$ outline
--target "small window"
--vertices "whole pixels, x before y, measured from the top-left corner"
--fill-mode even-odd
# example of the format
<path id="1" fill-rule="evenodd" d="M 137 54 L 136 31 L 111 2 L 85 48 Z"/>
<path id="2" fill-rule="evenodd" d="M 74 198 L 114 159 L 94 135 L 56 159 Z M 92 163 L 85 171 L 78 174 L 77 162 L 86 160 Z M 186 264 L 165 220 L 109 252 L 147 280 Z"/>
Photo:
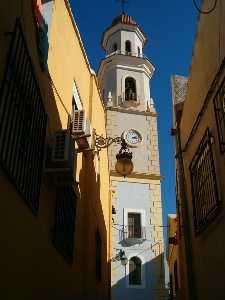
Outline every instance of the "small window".
<path id="1" fill-rule="evenodd" d="M 138 58 L 140 56 L 141 52 L 140 51 L 140 47 L 138 47 Z"/>
<path id="2" fill-rule="evenodd" d="M 219 202 L 217 186 L 215 169 L 213 156 L 212 143 L 210 133 L 208 128 L 196 152 L 190 165 L 190 174 L 192 189 L 193 208 L 195 229 L 197 233 L 204 229 L 207 225 L 215 216 L 218 212 L 220 202 Z"/>
<path id="3" fill-rule="evenodd" d="M 77 87 L 75 82 L 73 82 L 72 97 L 72 109 L 81 110 L 83 110 L 83 107 L 80 95 Z"/>
<path id="4" fill-rule="evenodd" d="M 134 78 L 128 77 L 125 80 L 125 100 L 128 101 L 132 100 L 136 101 L 137 100 L 136 89 L 136 82 Z"/>
<path id="5" fill-rule="evenodd" d="M 78 110 L 78 107 L 76 103 L 74 95 L 72 97 L 72 114 L 73 112 Z"/>
<path id="6" fill-rule="evenodd" d="M 95 244 L 96 250 L 96 279 L 100 281 L 101 281 L 102 273 L 102 243 L 101 236 L 98 230 L 96 233 L 96 238 L 95 236 L 96 242 L 96 246 Z"/>
<path id="7" fill-rule="evenodd" d="M 72 262 L 73 258 L 74 242 L 75 216 L 76 210 L 76 204 L 77 198 L 73 187 L 67 186 L 69 187 L 62 187 L 57 190 L 56 208 L 55 217 L 55 225 L 54 230 L 53 243 L 58 251 L 63 255 L 68 262 Z"/>
<path id="8" fill-rule="evenodd" d="M 137 213 L 128 213 L 128 238 L 141 238 L 142 234 L 141 225 L 141 214 Z"/>
<path id="9" fill-rule="evenodd" d="M 140 259 L 141 258 L 136 257 L 132 257 L 129 261 L 129 284 L 132 285 L 141 285 L 142 281 L 142 263 Z"/>
<path id="10" fill-rule="evenodd" d="M 125 43 L 125 48 L 126 54 L 130 54 L 131 52 L 131 43 L 128 39 Z"/>
<path id="11" fill-rule="evenodd" d="M 117 51 L 118 49 L 117 43 L 114 43 L 113 46 L 112 51 L 113 49 L 113 52 Z"/>

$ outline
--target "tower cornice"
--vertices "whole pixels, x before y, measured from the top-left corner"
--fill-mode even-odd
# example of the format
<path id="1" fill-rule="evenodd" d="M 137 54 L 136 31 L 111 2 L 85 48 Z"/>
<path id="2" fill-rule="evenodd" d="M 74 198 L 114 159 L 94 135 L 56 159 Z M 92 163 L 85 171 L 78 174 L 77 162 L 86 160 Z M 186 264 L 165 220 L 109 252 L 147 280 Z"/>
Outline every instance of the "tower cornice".
<path id="1" fill-rule="evenodd" d="M 154 73 L 155 69 L 154 65 L 149 61 L 147 57 L 143 56 L 142 57 L 126 55 L 118 53 L 114 53 L 114 54 L 108 56 L 104 59 L 101 61 L 98 72 L 98 78 L 100 83 L 102 79 L 102 77 L 106 68 L 118 68 L 128 70 L 134 70 L 137 72 L 143 72 L 151 79 Z"/>

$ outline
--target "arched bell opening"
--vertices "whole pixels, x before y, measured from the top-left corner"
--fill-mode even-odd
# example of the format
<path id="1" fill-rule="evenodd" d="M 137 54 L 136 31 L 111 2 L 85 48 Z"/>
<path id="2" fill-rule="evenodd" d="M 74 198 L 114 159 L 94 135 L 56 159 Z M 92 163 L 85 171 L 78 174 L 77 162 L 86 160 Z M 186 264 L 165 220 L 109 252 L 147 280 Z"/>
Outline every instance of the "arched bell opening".
<path id="1" fill-rule="evenodd" d="M 128 39 L 125 43 L 125 50 L 126 54 L 129 54 L 127 55 L 131 54 L 131 43 Z"/>
<path id="2" fill-rule="evenodd" d="M 125 80 L 125 100 L 128 101 L 136 101 L 137 99 L 136 87 L 136 83 L 135 79 L 131 77 L 127 77 Z"/>

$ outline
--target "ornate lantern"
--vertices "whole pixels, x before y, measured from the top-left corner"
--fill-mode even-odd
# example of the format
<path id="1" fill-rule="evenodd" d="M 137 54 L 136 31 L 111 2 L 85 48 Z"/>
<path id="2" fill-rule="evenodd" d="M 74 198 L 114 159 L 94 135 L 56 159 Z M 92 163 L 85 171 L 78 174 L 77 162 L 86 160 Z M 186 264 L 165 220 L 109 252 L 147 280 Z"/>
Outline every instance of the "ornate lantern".
<path id="1" fill-rule="evenodd" d="M 122 139 L 121 146 L 121 148 L 119 152 L 116 156 L 117 161 L 115 167 L 116 171 L 121 175 L 125 177 L 131 174 L 133 170 L 132 153 L 133 152 L 130 152 L 124 139 Z"/>

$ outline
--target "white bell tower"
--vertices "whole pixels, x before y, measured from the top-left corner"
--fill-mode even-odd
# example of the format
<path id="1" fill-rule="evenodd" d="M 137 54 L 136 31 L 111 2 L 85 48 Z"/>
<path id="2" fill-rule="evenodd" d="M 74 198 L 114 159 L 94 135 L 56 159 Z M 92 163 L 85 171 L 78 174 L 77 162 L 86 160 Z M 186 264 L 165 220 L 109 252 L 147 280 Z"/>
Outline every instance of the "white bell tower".
<path id="1" fill-rule="evenodd" d="M 112 299 L 124 300 L 125 297 L 131 299 L 160 299 L 164 291 L 164 270 L 161 193 L 158 143 L 157 116 L 153 100 L 150 93 L 150 81 L 153 75 L 155 68 L 142 52 L 147 40 L 144 32 L 131 17 L 124 13 L 114 19 L 110 27 L 105 30 L 102 37 L 102 46 L 106 52 L 106 56 L 101 62 L 98 74 L 100 89 L 103 97 L 107 115 L 107 133 L 109 137 L 123 136 L 133 154 L 134 172 L 126 178 L 121 177 L 115 172 L 116 155 L 120 147 L 116 145 L 111 146 L 108 151 L 110 164 L 110 178 L 112 197 L 113 212 L 112 231 L 112 249 L 113 254 L 111 266 L 112 274 L 111 278 L 112 292 Z"/>
<path id="2" fill-rule="evenodd" d="M 143 48 L 146 42 L 145 34 L 131 17 L 127 15 L 122 15 L 114 19 L 111 27 L 104 32 L 102 40 L 102 45 L 105 50 L 107 55 L 105 60 L 103 60 L 99 71 L 99 76 L 100 84 L 106 106 L 108 105 L 108 98 L 109 94 L 112 95 L 113 106 L 118 106 L 134 108 L 145 111 L 150 109 L 152 105 L 150 95 L 149 82 L 154 72 L 154 67 L 147 58 L 146 59 L 143 53 Z"/>

